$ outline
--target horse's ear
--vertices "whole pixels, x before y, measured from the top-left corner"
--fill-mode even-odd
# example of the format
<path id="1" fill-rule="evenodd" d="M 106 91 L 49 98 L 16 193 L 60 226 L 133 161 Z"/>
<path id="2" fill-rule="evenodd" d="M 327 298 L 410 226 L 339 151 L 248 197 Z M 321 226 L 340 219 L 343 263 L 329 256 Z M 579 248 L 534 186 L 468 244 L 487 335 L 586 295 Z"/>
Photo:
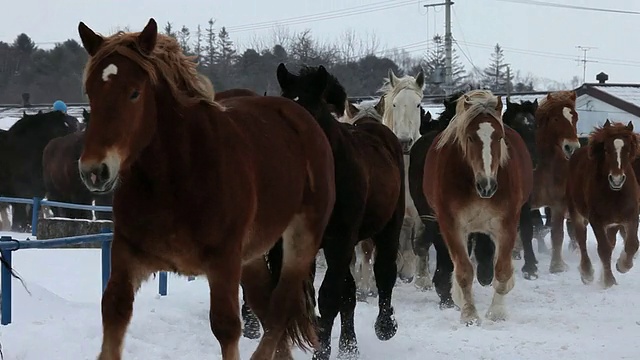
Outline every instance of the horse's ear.
<path id="1" fill-rule="evenodd" d="M 267 91 L 265 91 L 263 96 L 267 96 Z"/>
<path id="2" fill-rule="evenodd" d="M 389 69 L 388 71 L 388 75 L 389 81 L 391 86 L 395 86 L 398 80 L 394 73 L 392 69 Z"/>
<path id="3" fill-rule="evenodd" d="M 277 79 L 280 86 L 283 89 L 287 88 L 292 78 L 292 74 L 290 74 L 284 63 L 280 63 L 277 68 Z"/>
<path id="4" fill-rule="evenodd" d="M 158 32 L 157 25 L 156 21 L 152 18 L 150 18 L 148 23 L 142 31 L 138 36 L 137 40 L 140 51 L 144 54 L 147 55 L 151 54 L 155 47 L 157 39 Z"/>
<path id="5" fill-rule="evenodd" d="M 383 115 L 385 110 L 385 97 L 383 96 L 381 96 L 378 102 L 375 106 L 374 108 L 377 112 L 378 114 Z"/>
<path id="6" fill-rule="evenodd" d="M 632 121 L 629 121 L 629 122 L 626 127 L 629 131 L 633 131 L 634 127 Z"/>
<path id="7" fill-rule="evenodd" d="M 26 117 L 27 116 L 26 111 L 23 110 L 23 117 Z"/>
<path id="8" fill-rule="evenodd" d="M 511 103 L 512 104 L 514 103 L 510 102 L 510 96 L 507 96 L 506 98 L 506 102 L 507 108 L 510 107 Z"/>
<path id="9" fill-rule="evenodd" d="M 609 119 L 607 119 L 603 126 L 605 128 L 611 126 L 611 123 Z"/>
<path id="10" fill-rule="evenodd" d="M 535 110 L 537 110 L 538 106 L 538 99 L 536 98 L 533 103 L 534 109 Z"/>
<path id="11" fill-rule="evenodd" d="M 328 73 L 326 69 L 323 65 L 320 65 L 317 70 L 315 78 L 315 84 L 321 92 L 322 93 L 325 89 L 327 85 Z"/>
<path id="12" fill-rule="evenodd" d="M 97 34 L 82 22 L 80 22 L 78 26 L 78 30 L 83 46 L 87 52 L 90 56 L 94 56 L 104 41 L 103 37 Z"/>
<path id="13" fill-rule="evenodd" d="M 40 114 L 38 115 L 43 114 L 43 111 L 41 110 L 39 110 L 37 114 Z"/>
<path id="14" fill-rule="evenodd" d="M 424 73 L 422 69 L 421 69 L 419 73 L 417 74 L 416 79 L 416 84 L 422 89 L 424 88 L 425 82 Z"/>
<path id="15" fill-rule="evenodd" d="M 495 109 L 497 113 L 501 115 L 502 114 L 503 104 L 501 98 L 501 96 L 497 96 L 497 103 Z"/>

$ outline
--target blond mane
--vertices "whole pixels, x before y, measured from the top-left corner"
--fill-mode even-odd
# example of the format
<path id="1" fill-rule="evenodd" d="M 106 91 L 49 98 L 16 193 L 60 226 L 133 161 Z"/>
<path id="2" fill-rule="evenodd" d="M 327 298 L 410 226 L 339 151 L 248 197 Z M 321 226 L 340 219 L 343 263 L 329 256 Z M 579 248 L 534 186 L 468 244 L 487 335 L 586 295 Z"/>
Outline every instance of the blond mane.
<path id="1" fill-rule="evenodd" d="M 172 94 L 178 103 L 184 106 L 189 106 L 201 102 L 217 107 L 222 108 L 214 99 L 215 94 L 212 83 L 204 76 L 197 71 L 197 64 L 193 57 L 185 56 L 177 40 L 171 37 L 158 33 L 155 47 L 150 55 L 144 55 L 138 50 L 137 39 L 140 32 L 124 32 L 120 31 L 113 35 L 106 37 L 94 56 L 89 57 L 83 73 L 83 83 L 86 87 L 87 76 L 95 71 L 98 64 L 109 55 L 116 53 L 126 57 L 141 67 L 148 75 L 152 84 L 157 86 L 160 79 L 164 79 L 169 87 Z"/>
<path id="2" fill-rule="evenodd" d="M 394 99 L 401 91 L 406 90 L 415 91 L 422 99 L 423 95 L 423 89 L 417 84 L 415 76 L 406 75 L 396 79 L 396 83 L 394 87 L 389 78 L 384 78 L 382 87 L 376 92 L 382 93 L 386 100 L 386 104 L 392 104 Z M 386 126 L 393 130 L 395 124 L 395 120 L 393 116 L 392 106 L 386 106 L 382 118 L 382 123 Z"/>
<path id="3" fill-rule="evenodd" d="M 462 154 L 466 158 L 467 144 L 467 129 L 472 120 L 482 114 L 487 114 L 494 118 L 500 125 L 504 132 L 504 126 L 501 112 L 496 109 L 498 105 L 499 97 L 495 96 L 490 90 L 472 90 L 463 95 L 457 100 L 456 113 L 450 123 L 441 134 L 439 139 L 436 145 L 436 149 L 440 149 L 449 143 L 453 143 L 457 142 L 460 146 Z M 505 165 L 508 160 L 509 156 L 506 143 L 503 138 L 501 141 L 501 151 L 500 166 Z"/>

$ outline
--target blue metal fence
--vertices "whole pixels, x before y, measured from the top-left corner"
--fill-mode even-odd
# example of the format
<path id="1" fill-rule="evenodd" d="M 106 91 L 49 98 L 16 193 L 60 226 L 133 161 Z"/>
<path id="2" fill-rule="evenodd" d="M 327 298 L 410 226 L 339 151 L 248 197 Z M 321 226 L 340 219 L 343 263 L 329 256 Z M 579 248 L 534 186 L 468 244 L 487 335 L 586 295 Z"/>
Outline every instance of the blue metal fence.
<path id="1" fill-rule="evenodd" d="M 0 253 L 10 267 L 12 267 L 12 252 L 22 249 L 49 248 L 66 245 L 101 242 L 102 276 L 102 290 L 104 291 L 110 275 L 111 243 L 114 234 L 105 228 L 103 233 L 42 240 L 20 240 L 7 236 L 0 237 Z M 32 235 L 35 237 L 39 218 L 38 214 L 41 206 L 53 206 L 71 209 L 111 212 L 112 208 L 108 206 L 98 206 L 74 204 L 44 200 L 37 198 L 32 199 L 8 197 L 0 197 L 0 203 L 13 203 L 33 205 L 32 228 Z M 11 269 L 4 265 L 0 265 L 1 297 L 0 324 L 5 325 L 10 324 L 12 320 L 12 282 Z M 168 288 L 167 281 L 168 277 L 166 272 L 159 272 L 159 295 L 166 296 Z M 190 282 L 195 278 L 189 277 Z"/>

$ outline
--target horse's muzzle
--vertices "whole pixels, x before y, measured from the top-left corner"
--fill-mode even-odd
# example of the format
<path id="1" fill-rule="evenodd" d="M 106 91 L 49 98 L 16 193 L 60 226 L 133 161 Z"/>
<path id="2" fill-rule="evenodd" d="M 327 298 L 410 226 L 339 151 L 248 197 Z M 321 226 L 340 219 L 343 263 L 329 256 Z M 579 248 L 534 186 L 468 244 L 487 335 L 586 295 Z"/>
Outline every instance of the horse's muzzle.
<path id="1" fill-rule="evenodd" d="M 626 180 L 626 174 L 616 175 L 608 174 L 608 179 L 611 190 L 616 191 L 617 191 L 621 190 Z"/>
<path id="2" fill-rule="evenodd" d="M 481 198 L 490 198 L 496 193 L 498 188 L 498 184 L 496 180 L 492 178 L 483 177 L 476 180 L 476 190 L 478 194 Z"/>
<path id="3" fill-rule="evenodd" d="M 581 147 L 579 141 L 566 141 L 566 140 L 563 142 L 562 149 L 566 159 L 568 160 L 575 152 L 577 150 Z"/>
<path id="4" fill-rule="evenodd" d="M 107 164 L 103 162 L 104 163 L 96 163 L 86 166 L 80 165 L 80 175 L 81 179 L 90 192 L 103 193 L 107 193 L 113 190 L 116 181 L 116 177 L 112 175 Z"/>
<path id="5" fill-rule="evenodd" d="M 402 150 L 404 154 L 409 154 L 411 148 L 413 144 L 413 140 L 409 138 L 410 139 L 399 139 L 400 145 L 401 143 Z"/>

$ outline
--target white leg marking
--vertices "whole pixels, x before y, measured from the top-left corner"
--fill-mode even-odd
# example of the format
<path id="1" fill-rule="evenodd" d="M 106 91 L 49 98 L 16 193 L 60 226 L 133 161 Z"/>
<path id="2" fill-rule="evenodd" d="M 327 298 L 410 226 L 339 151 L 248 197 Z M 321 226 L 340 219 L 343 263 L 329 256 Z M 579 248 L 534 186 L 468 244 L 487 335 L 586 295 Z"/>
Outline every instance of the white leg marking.
<path id="1" fill-rule="evenodd" d="M 487 122 L 482 122 L 479 126 L 477 133 L 479 137 L 482 142 L 482 153 L 483 165 L 486 177 L 490 176 L 491 172 L 492 155 L 491 152 L 491 136 L 495 129 L 491 124 Z"/>
<path id="2" fill-rule="evenodd" d="M 621 169 L 621 155 L 622 149 L 624 146 L 624 141 L 620 139 L 615 139 L 613 142 L 616 153 L 618 168 Z"/>
<path id="3" fill-rule="evenodd" d="M 504 300 L 506 294 L 510 292 L 514 288 L 515 282 L 514 275 L 512 274 L 508 281 L 504 284 L 499 284 L 494 277 L 494 294 L 490 307 L 487 312 L 486 317 L 493 321 L 499 321 L 506 320 L 507 316 L 507 312 Z M 502 294 L 498 293 L 495 288 L 499 286 L 506 286 L 506 291 Z"/>
<path id="4" fill-rule="evenodd" d="M 108 81 L 110 76 L 112 75 L 116 75 L 118 73 L 118 69 L 116 65 L 112 64 L 110 64 L 106 66 L 103 71 L 102 76 L 103 81 L 107 82 Z"/>
<path id="5" fill-rule="evenodd" d="M 563 116 L 572 124 L 573 124 L 573 120 L 572 111 L 569 107 L 564 107 L 563 110 Z"/>

